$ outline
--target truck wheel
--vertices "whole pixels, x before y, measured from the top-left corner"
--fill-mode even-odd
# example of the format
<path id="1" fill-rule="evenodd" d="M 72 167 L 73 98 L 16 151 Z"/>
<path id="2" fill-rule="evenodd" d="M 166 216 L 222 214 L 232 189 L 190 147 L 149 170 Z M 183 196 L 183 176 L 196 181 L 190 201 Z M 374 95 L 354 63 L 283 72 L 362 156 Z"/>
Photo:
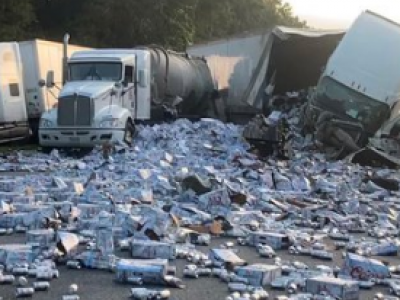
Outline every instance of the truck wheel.
<path id="1" fill-rule="evenodd" d="M 136 130 L 135 126 L 131 120 L 129 119 L 128 119 L 125 126 L 124 139 L 123 141 L 130 146 L 132 145 L 134 137 L 135 137 Z"/>

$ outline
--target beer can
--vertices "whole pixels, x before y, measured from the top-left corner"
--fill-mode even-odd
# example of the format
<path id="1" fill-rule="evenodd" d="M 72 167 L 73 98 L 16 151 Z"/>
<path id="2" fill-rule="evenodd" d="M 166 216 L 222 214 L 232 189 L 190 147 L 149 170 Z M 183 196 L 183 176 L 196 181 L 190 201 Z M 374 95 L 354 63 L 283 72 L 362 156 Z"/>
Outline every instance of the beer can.
<path id="1" fill-rule="evenodd" d="M 28 273 L 29 272 L 27 267 L 16 267 L 12 269 L 13 276 L 14 275 L 27 275 Z"/>
<path id="2" fill-rule="evenodd" d="M 53 278 L 53 270 L 49 269 L 44 269 L 40 270 L 40 268 L 37 272 L 36 277 L 37 280 L 52 280 Z"/>
<path id="3" fill-rule="evenodd" d="M 143 282 L 142 278 L 138 277 L 134 277 L 132 276 L 127 278 L 126 283 L 127 283 L 135 285 L 142 285 L 143 283 Z"/>
<path id="4" fill-rule="evenodd" d="M 17 298 L 28 297 L 32 297 L 35 291 L 34 288 L 27 288 L 23 287 L 25 288 L 17 288 L 16 292 L 16 296 Z"/>
<path id="5" fill-rule="evenodd" d="M 31 268 L 33 269 L 28 269 L 28 274 L 26 274 L 30 277 L 36 277 L 37 271 L 37 269 L 35 268 Z"/>
<path id="6" fill-rule="evenodd" d="M 81 263 L 78 261 L 68 261 L 66 264 L 67 267 L 73 269 L 81 269 Z"/>
<path id="7" fill-rule="evenodd" d="M 80 300 L 80 299 L 79 295 L 73 294 L 75 295 L 64 295 L 62 296 L 62 300 Z"/>
<path id="8" fill-rule="evenodd" d="M 15 277 L 12 275 L 0 275 L 0 284 L 13 284 L 15 280 Z"/>
<path id="9" fill-rule="evenodd" d="M 49 290 L 50 286 L 50 283 L 46 281 L 38 281 L 33 283 L 33 288 L 34 286 L 35 291 L 45 291 Z"/>

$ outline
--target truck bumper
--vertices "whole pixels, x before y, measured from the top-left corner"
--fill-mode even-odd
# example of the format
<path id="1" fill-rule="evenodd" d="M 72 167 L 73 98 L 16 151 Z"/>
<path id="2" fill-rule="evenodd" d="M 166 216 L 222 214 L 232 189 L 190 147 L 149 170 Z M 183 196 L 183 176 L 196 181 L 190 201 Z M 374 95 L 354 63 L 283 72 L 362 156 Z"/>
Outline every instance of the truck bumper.
<path id="1" fill-rule="evenodd" d="M 76 147 L 80 148 L 87 147 L 92 147 L 96 145 L 100 145 L 106 142 L 122 141 L 124 137 L 124 129 L 120 128 L 82 129 L 71 128 L 55 129 L 52 128 L 48 129 L 39 129 L 39 144 L 44 147 Z"/>

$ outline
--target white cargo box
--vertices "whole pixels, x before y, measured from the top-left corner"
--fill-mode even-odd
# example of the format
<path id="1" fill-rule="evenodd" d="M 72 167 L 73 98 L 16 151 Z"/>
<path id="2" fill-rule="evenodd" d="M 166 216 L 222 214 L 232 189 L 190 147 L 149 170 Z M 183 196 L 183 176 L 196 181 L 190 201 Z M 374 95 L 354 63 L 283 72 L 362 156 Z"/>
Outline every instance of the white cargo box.
<path id="1" fill-rule="evenodd" d="M 306 284 L 306 292 L 313 294 L 320 294 L 323 292 L 332 297 L 337 298 L 343 300 L 359 300 L 359 286 L 358 282 L 354 281 L 346 280 L 341 279 L 332 277 L 321 276 L 307 279 Z"/>

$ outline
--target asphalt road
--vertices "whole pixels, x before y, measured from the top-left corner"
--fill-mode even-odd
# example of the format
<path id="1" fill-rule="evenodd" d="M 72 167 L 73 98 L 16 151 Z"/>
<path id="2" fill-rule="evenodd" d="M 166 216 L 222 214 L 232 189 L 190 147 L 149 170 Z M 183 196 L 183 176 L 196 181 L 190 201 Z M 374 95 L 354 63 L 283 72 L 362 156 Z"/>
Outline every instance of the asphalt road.
<path id="1" fill-rule="evenodd" d="M 52 281 L 50 291 L 46 292 L 37 292 L 32 299 L 41 300 L 53 300 L 62 299 L 62 295 L 66 293 L 70 284 L 75 283 L 79 286 L 79 295 L 81 300 L 112 300 L 129 299 L 130 291 L 130 286 L 118 284 L 114 282 L 114 274 L 106 271 L 88 270 L 72 270 L 59 266 L 60 278 Z M 189 279 L 183 279 L 186 285 L 186 289 L 171 289 L 172 295 L 171 299 L 178 300 L 224 300 L 228 293 L 227 284 L 220 281 L 218 278 L 210 277 L 211 278 Z M 337 265 L 341 266 L 343 261 L 340 252 L 335 252 L 334 260 L 330 262 L 310 258 L 301 256 L 292 256 L 286 251 L 281 251 L 277 254 L 284 260 L 297 260 L 302 261 L 311 266 L 315 265 L 324 264 L 331 266 Z M 249 263 L 260 263 L 273 264 L 273 260 L 262 258 L 258 255 L 255 249 L 247 246 L 238 246 L 239 251 L 238 255 Z M 0 294 L 4 299 L 15 299 L 15 294 L 16 286 L 6 285 L 0 285 Z M 388 294 L 388 287 L 376 287 L 372 290 L 368 291 L 362 290 L 360 296 L 360 300 L 364 300 L 373 299 L 373 296 L 379 291 Z M 0 236 L 0 244 L 20 243 L 24 243 L 24 235 Z M 182 278 L 182 272 L 187 260 L 177 260 L 171 263 L 177 266 L 178 270 L 178 276 Z M 214 239 L 211 247 L 217 247 L 230 239 Z M 400 264 L 398 257 L 384 257 L 383 259 L 394 264 Z M 269 290 L 270 296 L 281 295 L 285 293 L 282 291 L 273 291 Z M 207 252 L 210 247 L 199 247 L 203 252 Z M 119 256 L 126 257 L 127 253 L 119 253 Z M 155 287 L 157 290 L 161 287 Z"/>

